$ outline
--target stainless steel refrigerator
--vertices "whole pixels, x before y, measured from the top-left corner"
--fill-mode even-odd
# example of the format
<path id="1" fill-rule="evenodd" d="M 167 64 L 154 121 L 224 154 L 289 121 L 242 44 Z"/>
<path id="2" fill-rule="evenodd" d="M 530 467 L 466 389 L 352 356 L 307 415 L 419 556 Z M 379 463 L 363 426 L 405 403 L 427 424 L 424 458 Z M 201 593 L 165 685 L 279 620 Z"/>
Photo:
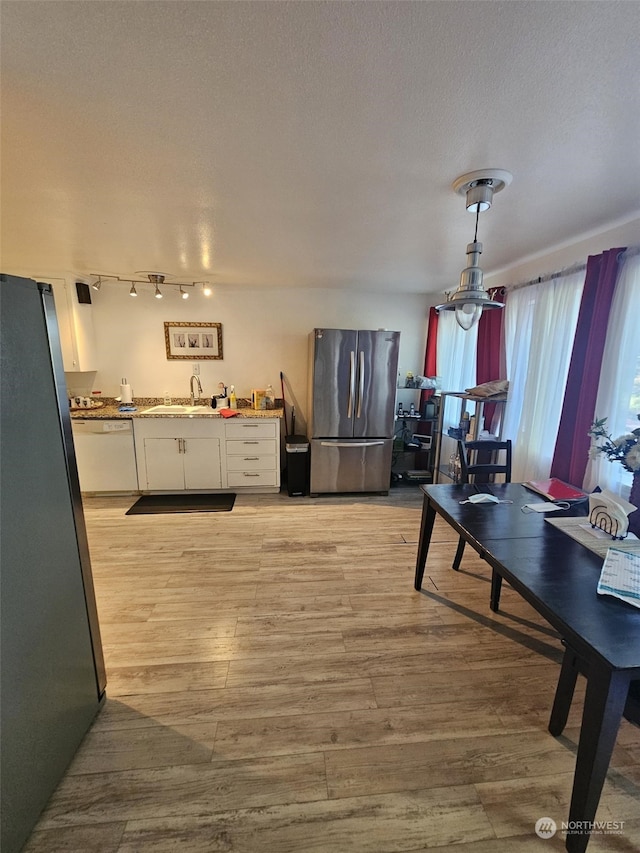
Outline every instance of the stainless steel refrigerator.
<path id="1" fill-rule="evenodd" d="M 106 681 L 83 512 L 74 452 L 59 337 L 51 288 L 29 279 L 0 275 L 0 474 L 2 489 L 0 505 L 1 625 L 1 744 L 0 786 L 2 801 L 0 847 L 4 853 L 20 851 L 46 802 L 57 785 L 103 701 Z"/>
<path id="2" fill-rule="evenodd" d="M 362 492 L 387 493 L 390 485 L 394 423 L 395 394 L 400 333 L 391 331 L 316 329 L 309 336 L 309 378 L 308 435 L 310 442 L 310 494 Z"/>

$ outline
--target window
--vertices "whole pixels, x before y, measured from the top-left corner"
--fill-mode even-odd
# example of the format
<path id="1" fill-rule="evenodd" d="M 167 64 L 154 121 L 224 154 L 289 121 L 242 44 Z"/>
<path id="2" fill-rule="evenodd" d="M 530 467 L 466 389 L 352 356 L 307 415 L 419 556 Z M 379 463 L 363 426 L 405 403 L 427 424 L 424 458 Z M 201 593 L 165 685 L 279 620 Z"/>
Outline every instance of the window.
<path id="1" fill-rule="evenodd" d="M 520 482 L 549 476 L 561 414 L 566 383 L 585 276 L 585 271 L 557 277 L 550 281 L 512 290 L 508 295 L 505 308 L 505 337 L 507 376 L 509 380 L 509 398 L 505 408 L 503 437 L 513 441 L 513 481 Z"/>
<path id="2" fill-rule="evenodd" d="M 607 417 L 607 431 L 615 437 L 626 433 L 640 425 L 637 416 L 640 411 L 640 260 L 640 254 L 635 253 L 623 261 L 619 272 L 610 312 L 597 396 L 595 414 L 597 418 Z M 633 475 L 624 469 L 619 463 L 611 462 L 602 456 L 596 456 L 587 466 L 584 488 L 590 492 L 596 485 L 627 497 Z"/>

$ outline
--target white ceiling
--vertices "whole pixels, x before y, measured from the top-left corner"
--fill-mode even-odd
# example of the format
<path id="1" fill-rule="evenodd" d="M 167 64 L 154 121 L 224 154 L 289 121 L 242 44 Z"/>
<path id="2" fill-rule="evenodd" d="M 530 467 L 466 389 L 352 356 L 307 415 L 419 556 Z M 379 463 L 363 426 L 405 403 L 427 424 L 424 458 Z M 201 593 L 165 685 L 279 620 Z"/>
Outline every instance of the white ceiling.
<path id="1" fill-rule="evenodd" d="M 479 2 L 190 2 L 5 2 L 1 2 L 2 124 L 2 270 L 101 272 L 127 276 L 139 270 L 157 270 L 185 278 L 252 286 L 321 287 L 400 292 L 438 292 L 456 285 L 475 222 L 450 184 L 462 172 L 491 167 L 513 172 L 513 184 L 495 197 L 492 209 L 480 217 L 479 238 L 486 245 L 481 263 L 486 273 L 638 214 L 640 203 L 640 2 Z"/>

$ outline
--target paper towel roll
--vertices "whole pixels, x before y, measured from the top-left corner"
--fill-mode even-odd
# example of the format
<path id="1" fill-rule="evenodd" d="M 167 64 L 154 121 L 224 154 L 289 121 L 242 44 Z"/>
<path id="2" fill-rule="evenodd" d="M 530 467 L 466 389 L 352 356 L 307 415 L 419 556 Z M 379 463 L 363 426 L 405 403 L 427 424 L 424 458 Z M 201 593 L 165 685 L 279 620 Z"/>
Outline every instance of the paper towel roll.
<path id="1" fill-rule="evenodd" d="M 131 386 L 125 382 L 120 387 L 120 395 L 122 404 L 130 404 L 133 402 L 132 395 Z"/>

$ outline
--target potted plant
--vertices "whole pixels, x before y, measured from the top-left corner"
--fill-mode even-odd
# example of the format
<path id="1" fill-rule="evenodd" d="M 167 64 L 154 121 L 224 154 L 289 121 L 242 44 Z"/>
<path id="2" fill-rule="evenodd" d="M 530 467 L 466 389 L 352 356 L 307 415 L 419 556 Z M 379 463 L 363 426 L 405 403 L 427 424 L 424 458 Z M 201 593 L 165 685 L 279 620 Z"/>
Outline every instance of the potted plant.
<path id="1" fill-rule="evenodd" d="M 589 433 L 592 443 L 589 455 L 592 460 L 599 455 L 603 455 L 613 462 L 618 462 L 628 471 L 632 473 L 633 477 L 629 499 L 630 503 L 639 508 L 629 515 L 629 530 L 640 538 L 640 427 L 633 430 L 616 438 L 607 432 L 606 425 L 607 418 L 596 418 L 590 428 Z M 640 413 L 638 417 L 640 421 Z"/>

